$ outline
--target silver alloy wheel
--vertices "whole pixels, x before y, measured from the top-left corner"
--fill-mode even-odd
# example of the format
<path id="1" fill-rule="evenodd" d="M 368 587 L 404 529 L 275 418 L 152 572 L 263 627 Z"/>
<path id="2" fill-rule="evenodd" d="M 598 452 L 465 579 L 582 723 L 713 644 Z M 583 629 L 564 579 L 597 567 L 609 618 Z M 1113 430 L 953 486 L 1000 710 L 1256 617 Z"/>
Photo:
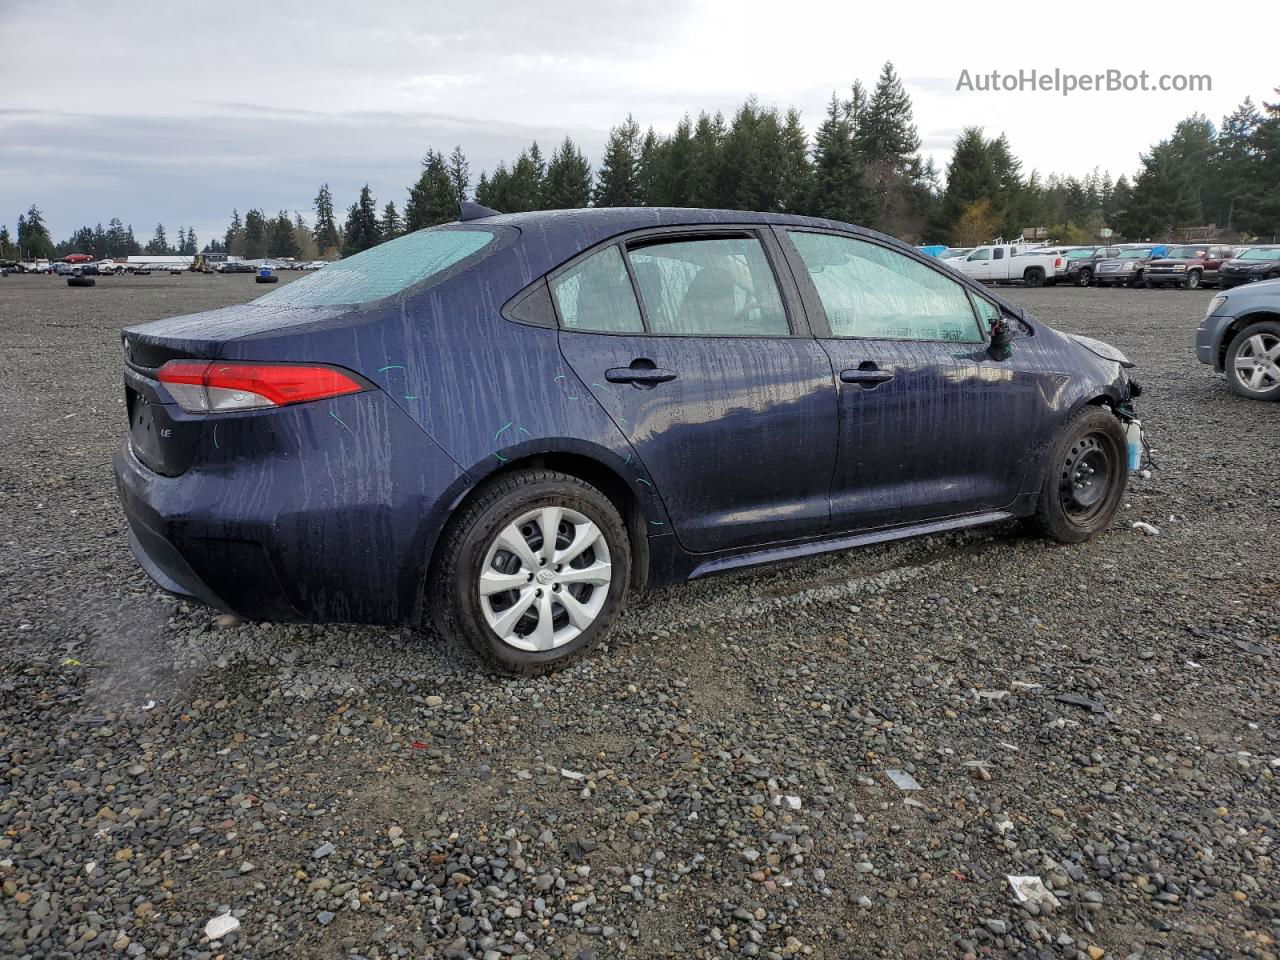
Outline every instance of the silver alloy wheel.
<path id="1" fill-rule="evenodd" d="M 597 525 L 575 510 L 547 505 L 526 512 L 502 529 L 491 543 L 485 555 L 477 585 L 481 609 L 489 628 L 505 643 L 522 650 L 538 652 L 556 649 L 574 640 L 594 622 L 607 601 L 612 575 L 607 539 Z"/>
<path id="2" fill-rule="evenodd" d="M 1280 337 L 1266 332 L 1261 332 L 1251 336 L 1239 346 L 1234 361 L 1235 374 L 1242 385 L 1255 392 L 1268 392 L 1280 386 Z"/>

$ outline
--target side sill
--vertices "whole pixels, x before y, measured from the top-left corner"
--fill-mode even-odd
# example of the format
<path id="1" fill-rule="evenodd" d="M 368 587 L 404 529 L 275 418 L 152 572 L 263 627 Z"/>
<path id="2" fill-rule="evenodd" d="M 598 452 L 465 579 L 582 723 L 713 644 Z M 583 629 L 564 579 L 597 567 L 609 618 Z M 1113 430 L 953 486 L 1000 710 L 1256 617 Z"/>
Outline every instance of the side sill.
<path id="1" fill-rule="evenodd" d="M 993 511 L 925 523 L 870 531 L 804 543 L 770 547 L 729 557 L 716 558 L 696 565 L 687 577 L 691 580 L 726 571 L 890 541 L 986 525 L 1013 518 L 1015 514 L 1008 511 Z"/>

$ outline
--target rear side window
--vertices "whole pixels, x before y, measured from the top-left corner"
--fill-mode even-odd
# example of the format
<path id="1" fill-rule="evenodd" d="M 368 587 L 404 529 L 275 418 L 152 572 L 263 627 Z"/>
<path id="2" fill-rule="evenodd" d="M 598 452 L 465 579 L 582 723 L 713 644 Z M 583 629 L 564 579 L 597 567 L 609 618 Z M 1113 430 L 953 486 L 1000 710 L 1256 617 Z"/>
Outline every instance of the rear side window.
<path id="1" fill-rule="evenodd" d="M 809 273 L 826 314 L 833 337 L 965 342 L 983 341 L 965 286 L 942 273 L 892 250 L 854 238 L 827 234 L 795 232 L 789 234 Z"/>
<path id="2" fill-rule="evenodd" d="M 617 246 L 609 246 L 574 265 L 551 281 L 551 289 L 565 329 L 609 333 L 643 333 L 643 324 L 632 286 Z"/>
<path id="3" fill-rule="evenodd" d="M 790 328 L 776 279 L 759 239 L 748 237 L 709 237 L 647 243 L 628 252 L 649 323 L 651 334 L 707 336 L 789 336 Z"/>
<path id="4" fill-rule="evenodd" d="M 255 300 L 256 304 L 295 307 L 316 307 L 336 305 L 359 305 L 389 297 L 429 278 L 480 252 L 494 241 L 496 234 L 485 230 L 436 228 L 411 233 L 328 265 L 313 273 Z"/>

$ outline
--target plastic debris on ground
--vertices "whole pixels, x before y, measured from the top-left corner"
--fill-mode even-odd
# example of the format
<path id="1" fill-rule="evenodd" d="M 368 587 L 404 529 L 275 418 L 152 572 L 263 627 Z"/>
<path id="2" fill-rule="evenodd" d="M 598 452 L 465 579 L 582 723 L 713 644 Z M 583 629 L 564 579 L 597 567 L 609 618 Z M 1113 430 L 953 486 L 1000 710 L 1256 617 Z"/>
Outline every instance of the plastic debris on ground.
<path id="1" fill-rule="evenodd" d="M 1057 907 L 1060 903 L 1057 899 L 1038 876 L 1021 876 L 1005 875 L 1018 902 L 1031 902 L 1043 906 Z"/>
<path id="2" fill-rule="evenodd" d="M 240 921 L 230 914 L 221 914 L 209 920 L 205 927 L 205 936 L 212 941 L 221 939 L 231 932 L 237 930 L 240 926 Z"/>
<path id="3" fill-rule="evenodd" d="M 1068 693 L 1056 695 L 1055 699 L 1059 702 L 1071 705 L 1085 708 L 1096 714 L 1100 714 L 1105 713 L 1105 707 L 1100 703 L 1094 700 L 1076 694 Z"/>
<path id="4" fill-rule="evenodd" d="M 561 776 L 573 781 L 581 781 L 585 779 L 585 774 L 579 772 L 561 768 L 560 771 Z"/>
<path id="5" fill-rule="evenodd" d="M 1133 521 L 1132 528 L 1148 536 L 1158 536 L 1160 532 L 1159 528 L 1143 521 Z"/>
<path id="6" fill-rule="evenodd" d="M 900 789 L 905 791 L 910 790 L 921 790 L 922 788 L 912 775 L 902 770 L 889 769 L 885 771 L 887 777 Z"/>

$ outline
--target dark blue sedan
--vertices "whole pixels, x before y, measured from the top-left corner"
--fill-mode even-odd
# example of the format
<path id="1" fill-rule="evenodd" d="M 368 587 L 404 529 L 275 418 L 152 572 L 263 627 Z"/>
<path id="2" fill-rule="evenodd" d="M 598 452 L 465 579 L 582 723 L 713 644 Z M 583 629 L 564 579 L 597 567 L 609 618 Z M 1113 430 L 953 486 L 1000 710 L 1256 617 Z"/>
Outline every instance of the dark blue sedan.
<path id="1" fill-rule="evenodd" d="M 1082 542 L 1106 528 L 1124 495 L 1136 392 L 1125 357 L 1103 343 L 1060 333 L 909 246 L 848 224 L 790 216 L 687 209 L 600 209 L 501 215 L 465 204 L 462 221 L 406 235 L 272 291 L 250 304 L 139 325 L 123 331 L 130 434 L 114 463 L 136 557 L 165 589 L 252 619 L 433 624 L 501 670 L 532 674 L 581 656 L 618 615 L 628 591 L 760 563 L 1026 516 L 1056 540 Z"/>

